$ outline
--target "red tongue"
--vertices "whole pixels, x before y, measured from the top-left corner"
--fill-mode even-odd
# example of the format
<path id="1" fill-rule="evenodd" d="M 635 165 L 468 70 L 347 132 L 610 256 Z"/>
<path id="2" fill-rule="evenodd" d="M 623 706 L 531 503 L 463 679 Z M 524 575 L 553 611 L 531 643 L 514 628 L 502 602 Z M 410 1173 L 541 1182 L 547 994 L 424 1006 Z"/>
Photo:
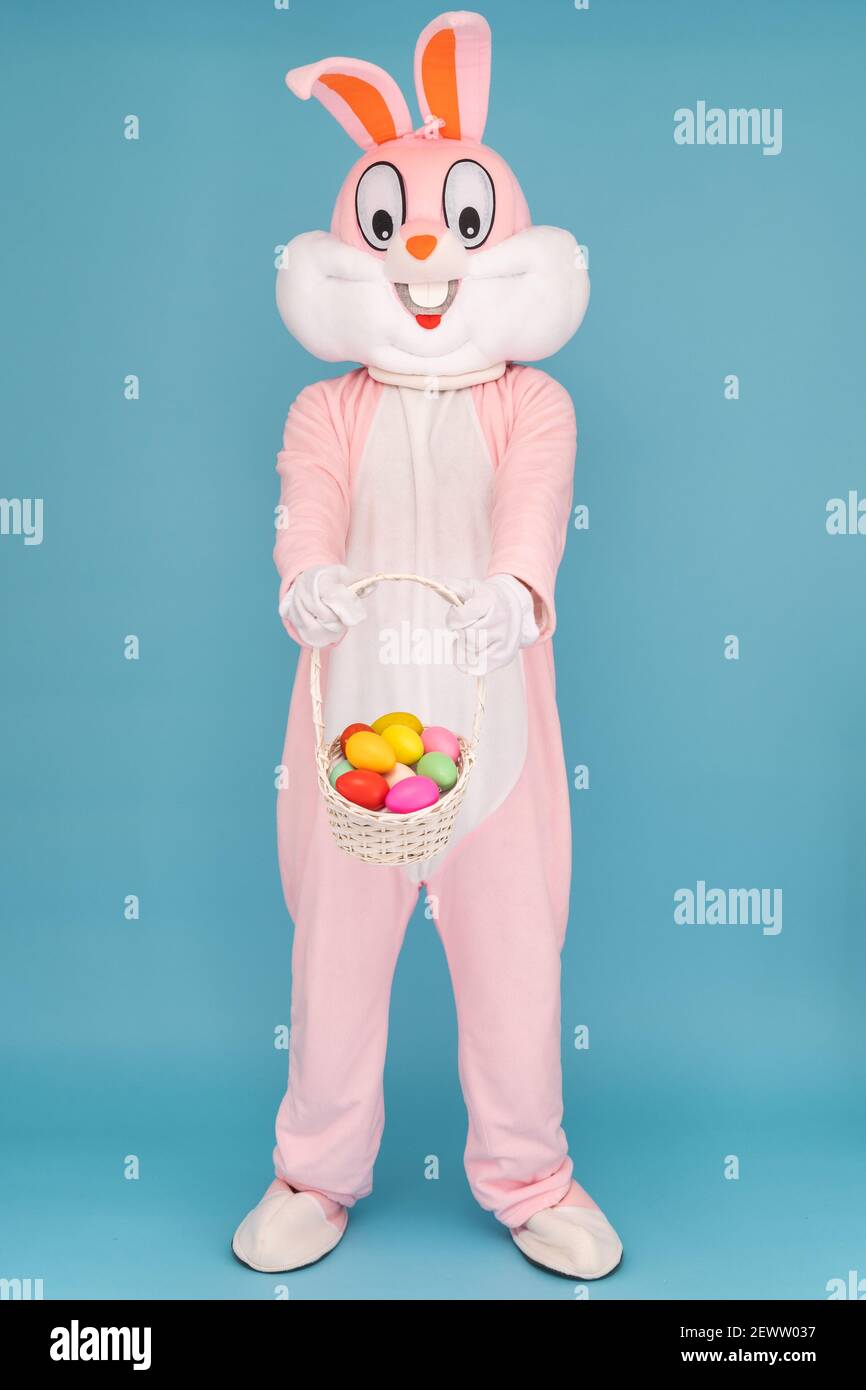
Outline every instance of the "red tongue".
<path id="1" fill-rule="evenodd" d="M 426 329 L 433 329 L 441 322 L 441 314 L 417 314 L 416 319 L 417 323 L 422 327 Z"/>

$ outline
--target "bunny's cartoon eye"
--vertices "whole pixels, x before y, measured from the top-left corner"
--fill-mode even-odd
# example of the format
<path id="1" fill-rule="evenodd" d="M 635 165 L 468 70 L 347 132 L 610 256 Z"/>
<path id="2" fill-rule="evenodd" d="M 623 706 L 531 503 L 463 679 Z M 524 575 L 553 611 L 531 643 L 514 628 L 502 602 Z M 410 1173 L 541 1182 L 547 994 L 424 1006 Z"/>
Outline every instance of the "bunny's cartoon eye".
<path id="1" fill-rule="evenodd" d="M 472 160 L 460 160 L 452 166 L 446 177 L 443 193 L 443 210 L 446 223 L 468 248 L 478 247 L 487 239 L 493 223 L 495 208 L 495 193 L 491 177 L 481 165 Z"/>
<path id="2" fill-rule="evenodd" d="M 397 229 L 405 221 L 406 207 L 405 190 L 402 178 L 396 167 L 386 161 L 369 166 L 360 178 L 356 192 L 356 215 L 359 228 L 366 242 L 375 249 L 386 250 L 393 239 Z"/>

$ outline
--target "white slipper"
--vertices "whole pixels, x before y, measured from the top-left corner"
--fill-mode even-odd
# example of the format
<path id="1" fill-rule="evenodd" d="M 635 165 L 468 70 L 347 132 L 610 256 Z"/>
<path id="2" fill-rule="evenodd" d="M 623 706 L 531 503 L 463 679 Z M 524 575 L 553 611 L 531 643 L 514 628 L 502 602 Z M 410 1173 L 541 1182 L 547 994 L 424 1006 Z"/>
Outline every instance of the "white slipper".
<path id="1" fill-rule="evenodd" d="M 239 1260 L 256 1271 L 271 1273 L 287 1272 L 314 1263 L 332 1250 L 341 1240 L 347 1226 L 347 1212 L 340 1229 L 329 1221 L 315 1198 L 305 1193 L 296 1193 L 287 1188 L 267 1193 L 255 1208 L 250 1211 L 238 1227 L 232 1241 L 232 1250 Z"/>
<path id="2" fill-rule="evenodd" d="M 540 1211 L 530 1218 L 524 1226 L 512 1230 L 512 1237 L 523 1254 L 533 1262 L 562 1275 L 583 1279 L 599 1278 L 609 1273 L 621 1262 L 623 1248 L 619 1237 L 602 1212 L 597 1209 L 572 1206 L 561 1206 Z"/>

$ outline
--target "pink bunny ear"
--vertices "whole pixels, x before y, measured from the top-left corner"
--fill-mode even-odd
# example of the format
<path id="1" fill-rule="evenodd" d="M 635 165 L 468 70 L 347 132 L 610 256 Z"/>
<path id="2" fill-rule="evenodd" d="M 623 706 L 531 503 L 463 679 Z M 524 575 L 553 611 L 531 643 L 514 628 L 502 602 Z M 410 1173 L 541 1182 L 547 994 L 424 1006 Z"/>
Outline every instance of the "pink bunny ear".
<path id="1" fill-rule="evenodd" d="M 410 114 L 405 100 L 393 77 L 377 66 L 359 59 L 336 57 L 291 70 L 286 77 L 286 83 L 290 90 L 303 101 L 314 95 L 337 120 L 362 149 L 408 134 L 412 128 Z"/>
<path id="2" fill-rule="evenodd" d="M 438 133 L 444 138 L 481 140 L 487 116 L 491 61 L 491 33 L 488 23 L 480 14 L 460 11 L 444 13 L 426 26 L 418 40 L 415 52 L 415 80 L 419 103 L 425 123 L 434 118 L 442 122 Z"/>

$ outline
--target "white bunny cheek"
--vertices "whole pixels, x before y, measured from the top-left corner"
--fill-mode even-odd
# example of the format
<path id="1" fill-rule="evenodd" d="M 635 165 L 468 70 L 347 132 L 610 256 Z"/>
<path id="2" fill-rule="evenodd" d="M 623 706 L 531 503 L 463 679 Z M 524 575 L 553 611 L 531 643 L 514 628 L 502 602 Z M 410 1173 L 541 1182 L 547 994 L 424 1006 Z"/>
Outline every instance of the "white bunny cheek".
<path id="1" fill-rule="evenodd" d="M 538 361 L 558 351 L 575 333 L 582 320 L 589 299 L 589 281 L 581 251 L 571 233 L 552 227 L 529 227 L 475 257 L 472 274 L 462 288 L 462 308 L 471 321 L 480 350 L 494 360 Z"/>
<path id="2" fill-rule="evenodd" d="M 353 360 L 366 363 L 367 345 L 381 335 L 382 306 L 393 296 L 383 270 L 381 258 L 348 245 L 329 233 L 313 232 L 299 235 L 285 247 L 277 277 L 276 294 L 278 309 L 288 330 L 313 355 L 325 361 Z"/>

